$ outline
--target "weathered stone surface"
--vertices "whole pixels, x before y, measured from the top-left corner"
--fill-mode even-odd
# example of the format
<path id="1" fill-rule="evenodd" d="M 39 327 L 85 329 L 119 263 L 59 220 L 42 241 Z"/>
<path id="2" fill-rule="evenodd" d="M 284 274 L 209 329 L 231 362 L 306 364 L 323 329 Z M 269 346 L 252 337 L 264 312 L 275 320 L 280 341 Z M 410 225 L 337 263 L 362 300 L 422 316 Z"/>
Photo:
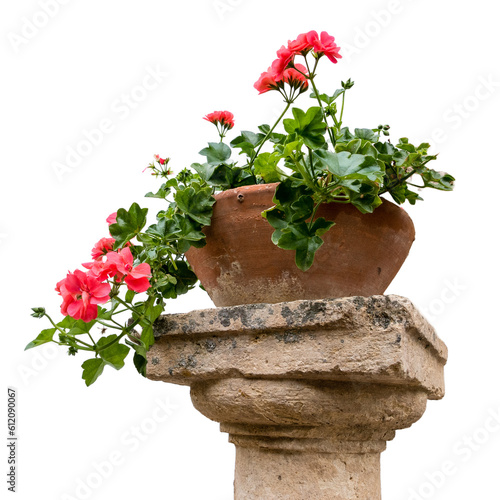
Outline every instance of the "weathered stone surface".
<path id="1" fill-rule="evenodd" d="M 434 330 L 406 298 L 395 296 L 374 296 L 369 298 L 357 297 L 228 307 L 164 316 L 157 321 L 155 330 L 156 342 L 149 354 L 148 378 L 186 385 L 196 381 L 228 377 L 313 379 L 411 385 L 424 388 L 431 399 L 440 399 L 444 393 L 443 367 L 447 357 L 447 349 Z"/>
<path id="2" fill-rule="evenodd" d="M 311 452 L 290 453 L 237 446 L 236 451 L 235 492 L 234 500 L 355 500 L 381 500 L 380 474 L 380 453 L 349 454 L 345 453 L 332 454 Z"/>
<path id="3" fill-rule="evenodd" d="M 440 399 L 444 394 L 443 368 L 448 354 L 446 348 L 433 329 L 406 298 L 395 296 L 374 296 L 227 307 L 161 317 L 156 323 L 156 342 L 148 355 L 148 378 L 191 386 L 191 395 L 194 406 L 207 417 L 221 423 L 221 429 L 236 446 L 235 500 L 302 500 L 308 498 L 319 500 L 380 500 L 380 454 L 397 429 L 408 427 L 422 416 L 428 399 Z"/>

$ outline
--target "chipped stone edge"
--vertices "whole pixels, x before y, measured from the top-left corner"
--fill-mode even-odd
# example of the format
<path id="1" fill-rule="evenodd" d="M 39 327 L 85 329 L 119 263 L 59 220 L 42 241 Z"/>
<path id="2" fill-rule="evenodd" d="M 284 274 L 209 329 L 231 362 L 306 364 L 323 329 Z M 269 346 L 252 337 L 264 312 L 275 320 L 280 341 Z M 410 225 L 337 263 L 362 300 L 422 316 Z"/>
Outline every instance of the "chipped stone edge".
<path id="1" fill-rule="evenodd" d="M 365 314 L 371 315 L 377 306 L 384 307 L 386 311 L 395 311 L 402 308 L 406 318 L 403 328 L 420 342 L 425 342 L 425 348 L 430 347 L 443 364 L 447 362 L 448 352 L 447 347 L 437 335 L 433 328 L 408 298 L 396 295 L 375 295 L 368 297 L 357 296 L 331 299 L 303 300 L 271 304 L 261 303 L 199 310 L 183 313 L 163 315 L 157 319 L 154 328 L 154 334 L 156 339 L 166 336 L 179 336 L 194 337 L 198 335 L 230 335 L 297 328 L 303 331 L 309 331 L 339 325 L 350 315 L 354 320 Z M 305 310 L 299 321 L 297 317 L 287 318 L 285 312 L 291 303 Z M 273 318 L 272 327 L 266 320 L 271 317 Z"/>

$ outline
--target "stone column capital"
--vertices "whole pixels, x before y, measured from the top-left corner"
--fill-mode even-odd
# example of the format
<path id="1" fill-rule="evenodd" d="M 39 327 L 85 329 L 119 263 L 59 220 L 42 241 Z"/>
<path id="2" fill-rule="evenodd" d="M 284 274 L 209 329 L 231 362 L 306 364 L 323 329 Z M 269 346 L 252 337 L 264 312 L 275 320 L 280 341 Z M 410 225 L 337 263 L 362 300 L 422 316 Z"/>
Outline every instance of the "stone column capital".
<path id="1" fill-rule="evenodd" d="M 190 386 L 193 405 L 207 417 L 221 423 L 221 430 L 228 433 L 237 450 L 235 481 L 235 499 L 381 499 L 379 454 L 398 429 L 409 427 L 423 415 L 428 399 L 440 399 L 444 394 L 443 368 L 447 357 L 447 349 L 432 327 L 406 298 L 391 295 L 298 301 L 275 304 L 257 304 L 210 309 L 160 317 L 155 326 L 156 341 L 148 355 L 148 378 Z"/>

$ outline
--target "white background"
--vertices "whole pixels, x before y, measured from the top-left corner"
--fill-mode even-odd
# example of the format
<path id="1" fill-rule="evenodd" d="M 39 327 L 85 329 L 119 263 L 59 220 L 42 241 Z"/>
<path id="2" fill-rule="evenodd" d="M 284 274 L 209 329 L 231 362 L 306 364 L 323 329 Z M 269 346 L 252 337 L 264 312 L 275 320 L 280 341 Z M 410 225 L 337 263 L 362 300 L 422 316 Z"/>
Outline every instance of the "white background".
<path id="1" fill-rule="evenodd" d="M 30 500 L 145 498 L 225 500 L 231 499 L 234 451 L 216 425 L 193 410 L 187 389 L 140 378 L 131 365 L 116 373 L 108 367 L 96 384 L 87 389 L 81 378 L 81 359 L 69 358 L 63 350 L 40 348 L 23 352 L 23 347 L 48 325 L 30 317 L 30 307 L 43 305 L 60 319 L 55 283 L 90 257 L 91 246 L 107 233 L 106 216 L 136 200 L 155 214 L 161 204 L 141 197 L 158 186 L 154 178 L 141 172 L 155 153 L 171 157 L 175 171 L 202 159 L 196 154 L 210 140 L 216 140 L 215 131 L 201 116 L 218 109 L 231 110 L 237 119 L 234 132 L 270 122 L 283 105 L 277 92 L 258 96 L 252 85 L 275 57 L 275 50 L 300 33 L 315 29 L 333 33 L 345 56 L 335 67 L 325 59 L 320 64 L 320 89 L 331 94 L 349 76 L 357 82 L 347 97 L 345 120 L 351 127 L 372 127 L 389 122 L 393 139 L 406 136 L 416 143 L 433 138 L 440 155 L 436 167 L 457 177 L 455 193 L 422 192 L 425 201 L 408 208 L 418 234 L 409 258 L 387 292 L 407 296 L 427 315 L 451 350 L 446 372 L 447 394 L 443 401 L 429 402 L 425 416 L 409 430 L 399 431 L 382 456 L 382 481 L 384 500 L 499 498 L 500 428 L 498 293 L 498 125 L 500 85 L 498 15 L 494 1 L 413 0 L 347 1 L 192 0 L 188 1 L 47 1 L 50 16 L 43 14 L 40 1 L 3 2 L 0 15 L 2 72 L 0 97 L 2 121 L 0 227 L 2 334 L 2 366 L 6 368 L 3 401 L 7 384 L 17 388 L 19 400 L 19 467 L 17 499 Z M 112 128 L 78 165 L 58 177 L 53 164 L 65 163 L 68 148 L 78 148 L 87 132 L 98 127 L 104 118 Z M 213 306 L 200 291 L 168 304 L 169 313 Z M 148 69 L 159 71 L 157 88 L 140 89 Z M 166 420 L 158 400 L 178 406 Z M 95 467 L 111 458 L 121 458 L 98 476 Z M 2 470 L 6 470 L 6 447 L 2 447 Z M 126 94 L 138 98 L 125 105 Z M 132 435 L 139 428 L 143 441 Z M 499 414 L 497 424 L 488 416 Z M 90 491 L 80 485 L 90 481 Z"/>

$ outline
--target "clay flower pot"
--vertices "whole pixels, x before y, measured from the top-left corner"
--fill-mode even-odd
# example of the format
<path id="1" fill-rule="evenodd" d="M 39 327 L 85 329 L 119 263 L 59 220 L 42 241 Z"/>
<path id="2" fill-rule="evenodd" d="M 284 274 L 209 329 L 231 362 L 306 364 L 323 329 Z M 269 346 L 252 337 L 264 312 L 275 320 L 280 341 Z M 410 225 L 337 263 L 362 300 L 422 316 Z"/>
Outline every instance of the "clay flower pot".
<path id="1" fill-rule="evenodd" d="M 207 244 L 202 249 L 191 248 L 185 256 L 216 306 L 228 306 L 266 302 L 271 303 L 310 299 L 381 295 L 392 281 L 406 259 L 415 236 L 413 223 L 405 211 L 387 200 L 371 214 L 362 214 L 351 204 L 330 203 L 320 206 L 316 215 L 337 222 L 323 237 L 325 244 L 317 251 L 313 265 L 306 273 L 296 268 L 294 252 L 276 247 L 271 240 L 273 229 L 261 215 L 262 211 L 271 207 L 276 184 L 265 184 L 236 188 L 217 194 L 211 226 L 204 228 Z"/>

